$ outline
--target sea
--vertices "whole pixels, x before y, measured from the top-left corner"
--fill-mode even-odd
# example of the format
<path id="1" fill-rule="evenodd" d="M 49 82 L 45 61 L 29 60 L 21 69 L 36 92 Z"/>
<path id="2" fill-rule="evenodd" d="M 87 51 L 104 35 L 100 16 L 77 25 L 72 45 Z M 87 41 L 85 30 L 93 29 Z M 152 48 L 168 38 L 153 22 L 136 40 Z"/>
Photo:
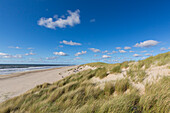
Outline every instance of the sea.
<path id="1" fill-rule="evenodd" d="M 5 75 L 19 72 L 23 72 L 37 70 L 48 69 L 61 67 L 68 66 L 70 65 L 64 64 L 0 64 L 0 75 Z"/>

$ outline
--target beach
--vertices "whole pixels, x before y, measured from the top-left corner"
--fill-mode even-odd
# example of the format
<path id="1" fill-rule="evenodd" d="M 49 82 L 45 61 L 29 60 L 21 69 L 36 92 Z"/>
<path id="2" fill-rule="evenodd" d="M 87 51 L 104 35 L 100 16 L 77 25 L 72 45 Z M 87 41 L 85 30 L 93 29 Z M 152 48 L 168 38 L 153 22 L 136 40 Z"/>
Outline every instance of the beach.
<path id="1" fill-rule="evenodd" d="M 0 103 L 13 97 L 18 96 L 31 89 L 38 85 L 45 83 L 52 83 L 56 81 L 60 80 L 65 77 L 71 74 L 68 70 L 77 67 L 75 66 L 66 66 L 64 67 L 56 68 L 40 70 L 32 71 L 22 72 L 6 75 L 0 75 Z"/>

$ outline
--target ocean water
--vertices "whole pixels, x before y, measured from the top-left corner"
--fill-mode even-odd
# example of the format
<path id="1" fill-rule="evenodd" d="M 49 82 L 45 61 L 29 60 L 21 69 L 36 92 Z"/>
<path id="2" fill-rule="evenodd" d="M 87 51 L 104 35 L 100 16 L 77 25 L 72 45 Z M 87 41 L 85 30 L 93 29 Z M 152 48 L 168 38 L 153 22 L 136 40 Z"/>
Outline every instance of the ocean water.
<path id="1" fill-rule="evenodd" d="M 0 64 L 0 75 L 5 75 L 14 73 L 19 72 L 23 72 L 36 70 L 47 69 L 55 68 L 60 67 L 67 66 L 69 65 L 61 65 L 59 64 L 55 65 L 51 65 L 47 64 L 49 65 L 45 64 Z"/>

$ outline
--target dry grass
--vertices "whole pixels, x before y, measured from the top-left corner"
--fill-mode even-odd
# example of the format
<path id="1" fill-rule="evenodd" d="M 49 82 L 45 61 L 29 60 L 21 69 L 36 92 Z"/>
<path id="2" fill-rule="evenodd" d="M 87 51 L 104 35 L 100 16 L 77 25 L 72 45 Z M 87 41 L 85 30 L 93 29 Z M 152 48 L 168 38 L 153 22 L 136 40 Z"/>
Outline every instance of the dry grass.
<path id="1" fill-rule="evenodd" d="M 99 69 L 93 70 L 89 70 L 83 71 L 79 73 L 71 75 L 63 79 L 52 84 L 47 83 L 40 85 L 20 96 L 11 99 L 0 104 L 0 113 L 54 113 L 52 112 L 59 113 L 140 113 L 144 112 L 144 113 L 148 112 L 153 113 L 168 113 L 170 110 L 170 102 L 169 104 L 170 96 L 170 77 L 165 77 L 161 79 L 157 83 L 151 84 L 146 85 L 145 91 L 146 91 L 144 95 L 139 95 L 138 91 L 132 87 L 128 78 L 119 80 L 115 82 L 109 82 L 105 84 L 104 89 L 100 89 L 99 84 L 92 83 L 91 79 L 96 76 L 102 78 L 106 76 L 107 71 L 113 69 L 114 67 L 119 65 L 119 68 L 114 70 L 119 70 L 123 68 L 134 68 L 135 71 L 129 72 L 129 78 L 132 79 L 141 81 L 147 76 L 142 72 L 141 68 L 145 65 L 147 67 L 152 63 L 164 65 L 165 63 L 169 62 L 169 52 L 162 55 L 163 56 L 159 55 L 155 57 L 151 57 L 143 61 L 140 61 L 139 65 L 135 66 L 130 66 L 129 63 L 125 62 L 121 64 L 92 63 L 87 65 L 95 66 L 98 65 Z M 117 96 L 113 95 L 117 93 Z M 148 61 L 150 63 L 145 63 Z M 125 92 L 128 90 L 128 93 Z"/>

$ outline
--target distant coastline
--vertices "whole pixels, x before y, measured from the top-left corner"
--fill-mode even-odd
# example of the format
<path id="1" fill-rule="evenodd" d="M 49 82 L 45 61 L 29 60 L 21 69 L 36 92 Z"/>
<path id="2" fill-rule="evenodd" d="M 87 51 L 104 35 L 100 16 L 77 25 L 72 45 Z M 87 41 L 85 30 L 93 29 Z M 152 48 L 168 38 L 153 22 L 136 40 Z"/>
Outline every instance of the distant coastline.
<path id="1" fill-rule="evenodd" d="M 22 72 L 32 71 L 46 69 L 57 68 L 67 66 L 73 66 L 69 64 L 0 64 L 0 75 L 6 75 L 15 73 Z"/>

